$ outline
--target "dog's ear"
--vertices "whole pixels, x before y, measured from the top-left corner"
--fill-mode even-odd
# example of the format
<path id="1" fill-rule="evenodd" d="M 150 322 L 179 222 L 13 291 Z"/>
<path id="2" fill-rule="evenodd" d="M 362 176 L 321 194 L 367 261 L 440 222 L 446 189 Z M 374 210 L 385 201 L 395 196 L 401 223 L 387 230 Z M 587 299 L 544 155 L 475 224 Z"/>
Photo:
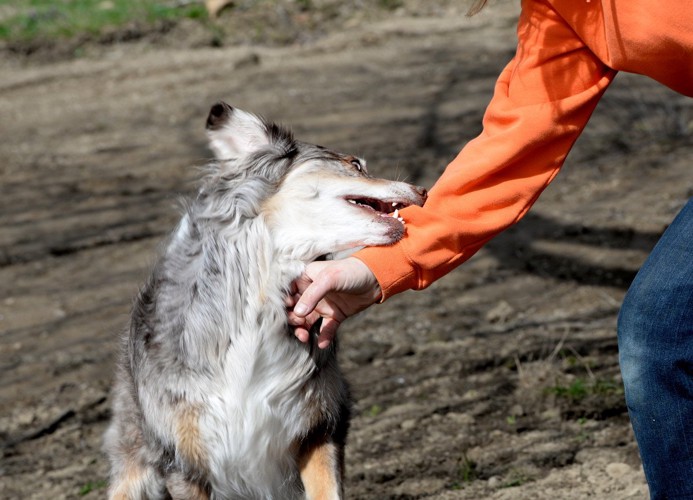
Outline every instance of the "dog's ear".
<path id="1" fill-rule="evenodd" d="M 261 119 L 254 115 L 233 107 L 223 102 L 219 102 L 212 106 L 207 119 L 206 128 L 211 148 L 217 159 L 221 160 L 241 157 L 267 146 L 270 142 L 267 127 Z"/>

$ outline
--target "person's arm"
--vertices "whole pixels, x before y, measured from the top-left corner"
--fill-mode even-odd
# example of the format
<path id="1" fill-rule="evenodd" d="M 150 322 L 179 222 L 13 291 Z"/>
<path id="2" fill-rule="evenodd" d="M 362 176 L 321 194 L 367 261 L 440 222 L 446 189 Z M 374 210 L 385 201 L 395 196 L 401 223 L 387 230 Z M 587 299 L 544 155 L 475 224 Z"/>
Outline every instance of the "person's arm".
<path id="1" fill-rule="evenodd" d="M 355 266 L 352 258 L 340 261 L 312 264 L 291 303 L 296 303 L 295 314 L 290 314 L 290 321 L 296 325 L 321 302 L 312 317 L 322 316 L 330 326 L 324 340 L 332 337 L 340 321 L 376 302 L 408 289 L 423 289 L 469 258 L 494 236 L 519 220 L 527 211 L 556 174 L 616 72 L 605 66 L 551 7 L 542 0 L 523 0 L 521 16 L 518 25 L 518 46 L 516 55 L 499 76 L 493 97 L 484 116 L 482 134 L 466 145 L 432 188 L 423 207 L 409 207 L 399 211 L 406 223 L 406 237 L 392 246 L 366 248 L 353 255 L 366 266 Z M 584 7 L 594 9 L 593 23 L 601 23 L 600 2 L 590 2 Z M 339 293 L 340 308 L 328 303 L 335 291 Z M 350 282 L 360 282 L 360 288 L 351 287 Z M 302 329 L 299 338 L 308 333 Z"/>
<path id="2" fill-rule="evenodd" d="M 493 97 L 485 113 L 481 135 L 466 145 L 430 191 L 424 207 L 410 207 L 399 212 L 406 222 L 407 234 L 403 240 L 393 246 L 367 248 L 355 254 L 374 274 L 382 289 L 382 300 L 408 289 L 422 289 L 469 258 L 491 238 L 519 220 L 557 173 L 566 156 L 586 124 L 601 96 L 615 75 L 614 71 L 603 65 L 567 24 L 543 1 L 525 0 L 518 27 L 518 47 L 516 55 L 499 77 Z"/>

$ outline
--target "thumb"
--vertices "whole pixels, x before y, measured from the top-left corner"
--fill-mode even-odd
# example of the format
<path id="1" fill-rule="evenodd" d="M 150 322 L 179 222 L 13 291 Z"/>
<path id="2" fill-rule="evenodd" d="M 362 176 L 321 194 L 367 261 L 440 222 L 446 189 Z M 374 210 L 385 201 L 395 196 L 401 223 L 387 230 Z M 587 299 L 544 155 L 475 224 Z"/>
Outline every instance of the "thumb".
<path id="1" fill-rule="evenodd" d="M 293 312 L 300 317 L 305 317 L 314 310 L 317 305 L 330 291 L 334 290 L 335 285 L 334 274 L 325 272 L 318 272 L 314 279 L 303 291 L 300 298 L 294 307 Z"/>

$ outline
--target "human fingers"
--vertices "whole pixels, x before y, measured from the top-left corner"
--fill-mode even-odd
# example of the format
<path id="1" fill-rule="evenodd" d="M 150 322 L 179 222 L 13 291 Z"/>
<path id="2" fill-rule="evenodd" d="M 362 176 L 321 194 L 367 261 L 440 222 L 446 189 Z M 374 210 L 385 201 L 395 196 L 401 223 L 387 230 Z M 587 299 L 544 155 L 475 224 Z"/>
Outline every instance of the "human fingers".
<path id="1" fill-rule="evenodd" d="M 287 313 L 287 320 L 289 325 L 298 327 L 299 326 L 304 326 L 308 323 L 304 317 L 300 317 L 296 315 L 293 311 L 289 310 Z"/>
<path id="2" fill-rule="evenodd" d="M 328 318 L 323 320 L 317 342 L 320 349 L 324 349 L 328 347 L 334 339 L 337 333 L 338 327 L 340 326 L 340 322 L 332 318 Z"/>
<path id="3" fill-rule="evenodd" d="M 303 326 L 309 328 L 317 322 L 321 318 L 321 314 L 315 310 L 304 317 L 296 315 L 292 310 L 288 310 L 287 313 L 288 323 L 293 326 Z"/>
<path id="4" fill-rule="evenodd" d="M 288 323 L 294 327 L 294 334 L 301 342 L 306 343 L 309 339 L 310 333 L 309 333 L 314 324 L 318 322 L 321 318 L 320 314 L 316 312 L 311 313 L 306 317 L 298 317 L 290 311 L 288 313 Z"/>
<path id="5" fill-rule="evenodd" d="M 291 294 L 294 295 L 298 294 L 300 296 L 305 290 L 309 286 L 313 283 L 313 278 L 318 275 L 326 263 L 326 261 L 310 262 L 302 274 L 291 283 Z"/>
<path id="6" fill-rule="evenodd" d="M 299 326 L 294 328 L 294 334 L 297 339 L 301 342 L 303 343 L 307 343 L 310 335 L 309 330 L 304 327 Z"/>
<path id="7" fill-rule="evenodd" d="M 335 273 L 324 270 L 319 272 L 315 278 L 303 291 L 300 298 L 295 305 L 293 310 L 296 315 L 300 317 L 304 317 L 313 311 L 319 302 L 331 291 L 336 290 L 336 284 Z"/>

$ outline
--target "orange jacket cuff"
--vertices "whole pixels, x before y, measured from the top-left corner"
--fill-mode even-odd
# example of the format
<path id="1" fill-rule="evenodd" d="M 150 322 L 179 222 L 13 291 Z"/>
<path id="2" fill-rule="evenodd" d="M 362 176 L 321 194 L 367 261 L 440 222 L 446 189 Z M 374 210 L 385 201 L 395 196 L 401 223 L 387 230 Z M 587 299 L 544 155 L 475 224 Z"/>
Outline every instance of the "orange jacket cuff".
<path id="1" fill-rule="evenodd" d="M 352 255 L 365 263 L 374 274 L 382 290 L 381 303 L 395 294 L 411 289 L 416 288 L 417 282 L 417 278 L 415 269 L 409 258 L 405 254 L 401 244 L 384 247 L 367 247 Z"/>

